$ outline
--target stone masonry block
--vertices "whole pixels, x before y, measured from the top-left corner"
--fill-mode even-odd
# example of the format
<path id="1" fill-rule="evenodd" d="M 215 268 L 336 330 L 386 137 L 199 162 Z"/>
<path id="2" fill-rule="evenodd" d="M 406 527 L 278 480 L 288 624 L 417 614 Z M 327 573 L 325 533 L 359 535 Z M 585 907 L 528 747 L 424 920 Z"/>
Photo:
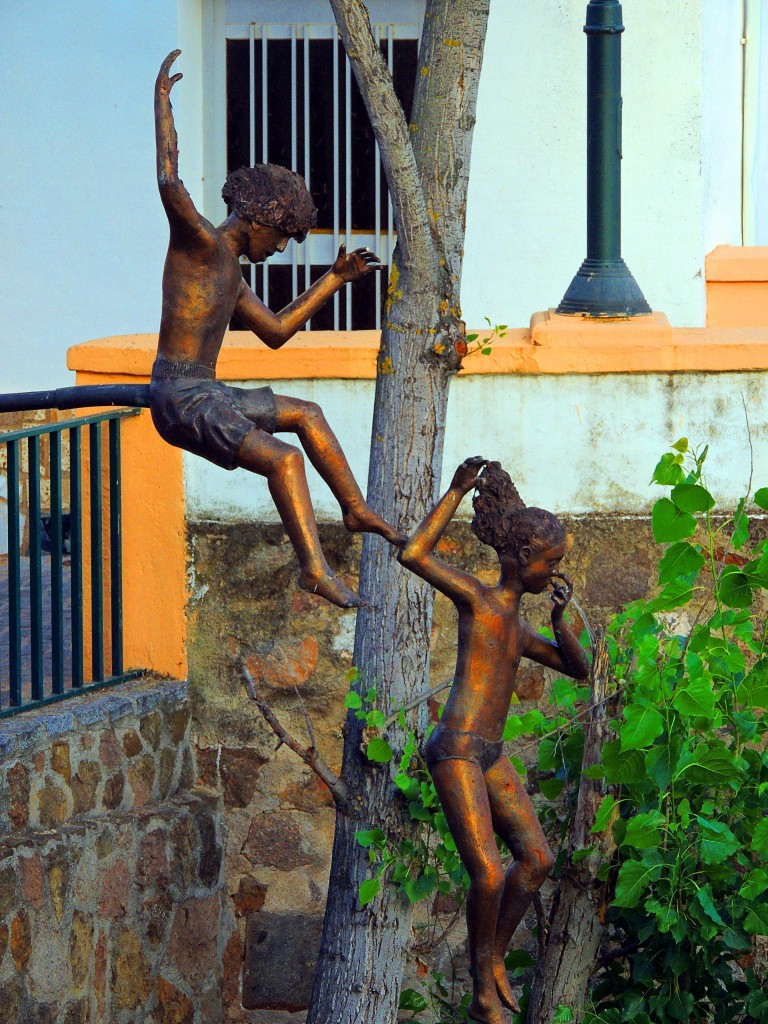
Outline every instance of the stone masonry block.
<path id="1" fill-rule="evenodd" d="M 322 918 L 287 914 L 275 914 L 260 912 L 249 916 L 247 927 L 243 984 L 243 1005 L 248 1009 L 262 1009 L 296 1011 L 309 1007 L 313 979 L 322 933 Z"/>

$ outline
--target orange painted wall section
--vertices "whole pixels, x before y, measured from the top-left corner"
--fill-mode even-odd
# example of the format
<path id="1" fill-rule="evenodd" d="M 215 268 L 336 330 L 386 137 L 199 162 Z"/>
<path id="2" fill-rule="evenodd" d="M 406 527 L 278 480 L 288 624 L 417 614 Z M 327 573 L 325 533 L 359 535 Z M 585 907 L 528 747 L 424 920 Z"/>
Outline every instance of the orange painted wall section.
<path id="1" fill-rule="evenodd" d="M 719 246 L 706 257 L 707 327 L 722 327 L 768 328 L 768 246 L 752 247 Z"/>
<path id="2" fill-rule="evenodd" d="M 124 665 L 126 669 L 137 667 L 149 669 L 159 674 L 183 680 L 187 673 L 186 638 L 187 572 L 185 507 L 181 451 L 165 443 L 156 433 L 149 412 L 145 410 L 140 415 L 123 420 L 121 426 L 122 485 Z M 117 371 L 102 373 L 82 369 L 77 371 L 76 384 L 139 383 L 149 379 L 148 373 L 141 375 Z"/>

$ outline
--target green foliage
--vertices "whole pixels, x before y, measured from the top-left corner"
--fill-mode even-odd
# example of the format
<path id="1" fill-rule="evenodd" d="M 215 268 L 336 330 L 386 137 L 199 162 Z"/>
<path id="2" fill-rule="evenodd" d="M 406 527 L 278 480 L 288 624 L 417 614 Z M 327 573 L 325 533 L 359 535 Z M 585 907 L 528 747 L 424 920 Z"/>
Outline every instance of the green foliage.
<path id="1" fill-rule="evenodd" d="M 621 692 L 622 714 L 613 724 L 619 738 L 604 745 L 602 763 L 588 773 L 620 786 L 620 800 L 607 796 L 598 811 L 594 834 L 613 826 L 618 849 L 614 864 L 604 866 L 600 877 L 614 877 L 614 895 L 608 915 L 614 943 L 632 950 L 606 967 L 592 993 L 594 1004 L 584 1024 L 675 1024 L 680 1021 L 768 1022 L 768 1002 L 752 972 L 734 971 L 734 963 L 751 949 L 751 936 L 768 934 L 768 657 L 763 602 L 768 582 L 768 544 L 759 541 L 749 552 L 748 494 L 723 523 L 712 520 L 714 501 L 703 476 L 707 449 L 693 449 L 683 437 L 657 464 L 652 481 L 671 490 L 654 505 L 652 523 L 655 540 L 669 545 L 659 561 L 659 596 L 634 603 L 614 618 L 606 633 L 614 672 Z M 760 508 L 768 508 L 768 488 L 760 488 L 753 499 Z"/>

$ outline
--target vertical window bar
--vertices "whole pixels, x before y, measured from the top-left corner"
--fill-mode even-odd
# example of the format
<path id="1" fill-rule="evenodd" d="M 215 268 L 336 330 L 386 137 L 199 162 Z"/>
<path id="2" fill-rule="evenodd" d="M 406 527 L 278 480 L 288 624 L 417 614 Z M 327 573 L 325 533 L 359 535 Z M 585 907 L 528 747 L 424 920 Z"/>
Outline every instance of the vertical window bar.
<path id="1" fill-rule="evenodd" d="M 290 44 L 291 54 L 291 168 L 294 172 L 298 171 L 298 111 L 297 78 L 298 69 L 297 58 L 297 26 L 292 23 Z M 290 244 L 291 264 L 292 296 L 294 300 L 298 295 L 298 243 L 293 239 Z"/>
<path id="2" fill-rule="evenodd" d="M 391 197 L 387 189 L 388 201 L 388 243 L 387 262 L 391 264 L 394 250 L 394 235 L 393 212 Z M 394 42 L 393 25 L 387 26 L 387 60 L 390 73 L 393 77 L 394 69 Z"/>
<path id="3" fill-rule="evenodd" d="M 332 35 L 333 43 L 333 205 L 333 252 L 331 258 L 335 259 L 340 243 L 340 177 L 339 156 L 340 136 L 339 85 L 339 49 L 340 43 L 336 30 Z M 333 329 L 338 331 L 340 327 L 340 303 L 338 290 L 333 296 Z"/>
<path id="4" fill-rule="evenodd" d="M 381 262 L 387 262 L 387 256 L 381 249 L 382 240 L 381 235 L 381 162 L 378 142 L 374 141 L 374 215 L 375 219 L 374 236 L 375 251 Z M 375 328 L 380 329 L 382 325 L 381 314 L 381 290 L 382 282 L 380 273 L 375 273 Z M 381 35 L 381 27 L 377 25 L 374 30 L 376 47 L 380 49 Z"/>
<path id="5" fill-rule="evenodd" d="M 345 227 L 344 229 L 350 251 L 354 246 L 352 231 L 352 144 L 351 121 L 351 64 L 345 54 Z M 352 330 L 352 289 L 344 287 L 345 301 L 345 310 L 346 330 Z"/>
<path id="6" fill-rule="evenodd" d="M 304 89 L 304 175 L 307 187 L 311 192 L 310 171 L 310 26 L 306 23 L 303 27 L 304 59 L 304 65 L 303 69 L 304 77 L 303 83 Z M 312 243 L 311 234 L 305 243 L 304 260 L 304 285 L 305 289 L 309 288 L 311 283 L 311 251 Z M 311 330 L 311 320 L 304 325 L 306 330 Z"/>
<path id="7" fill-rule="evenodd" d="M 18 441 L 8 441 L 7 449 L 8 517 L 8 569 L 9 605 L 9 693 L 11 706 L 20 706 L 22 702 L 21 647 L 21 546 L 19 489 L 20 477 Z"/>
<path id="8" fill-rule="evenodd" d="M 84 679 L 83 646 L 83 544 L 82 517 L 82 482 L 81 427 L 69 429 L 70 497 L 71 559 L 70 566 L 71 641 L 72 661 L 72 675 L 71 684 L 73 688 L 82 687 Z"/>
<path id="9" fill-rule="evenodd" d="M 50 434 L 50 512 L 51 526 L 50 530 L 51 550 L 50 562 L 51 570 L 51 632 L 52 654 L 52 693 L 57 694 L 64 693 L 64 648 L 63 625 L 63 598 L 62 487 L 61 452 L 61 431 L 55 431 Z"/>
<path id="10" fill-rule="evenodd" d="M 102 533 L 103 505 L 101 487 L 102 443 L 100 423 L 94 423 L 89 426 L 90 454 L 90 539 L 91 561 L 91 622 L 92 644 L 92 677 L 94 681 L 102 681 L 104 677 L 103 608 L 103 552 Z"/>
<path id="11" fill-rule="evenodd" d="M 120 424 L 119 419 L 110 419 L 109 424 L 109 482 L 110 558 L 110 598 L 112 651 L 111 652 L 111 675 L 116 676 L 123 672 L 123 629 L 122 584 L 121 491 Z"/>
<path id="12" fill-rule="evenodd" d="M 267 24 L 262 24 L 261 39 L 262 67 L 262 163 L 268 163 L 268 30 Z M 269 304 L 269 264 L 264 261 L 262 274 L 263 286 L 263 294 L 262 298 L 265 304 Z"/>
<path id="13" fill-rule="evenodd" d="M 30 642 L 31 696 L 32 700 L 41 700 L 44 696 L 43 625 L 43 593 L 41 536 L 40 439 L 39 434 L 28 438 L 29 539 L 29 562 Z"/>
<path id="14" fill-rule="evenodd" d="M 255 72 L 256 24 L 252 22 L 249 27 L 249 116 L 249 166 L 253 167 L 256 163 L 256 148 L 255 135 L 256 113 Z M 247 267 L 248 273 L 248 282 L 251 288 L 255 290 L 256 284 L 255 267 L 249 262 Z"/>
<path id="15" fill-rule="evenodd" d="M 250 23 L 249 52 L 249 112 L 250 116 L 249 125 L 249 162 L 252 167 L 256 164 L 255 144 L 256 102 L 255 97 L 255 65 L 256 27 L 255 23 Z"/>

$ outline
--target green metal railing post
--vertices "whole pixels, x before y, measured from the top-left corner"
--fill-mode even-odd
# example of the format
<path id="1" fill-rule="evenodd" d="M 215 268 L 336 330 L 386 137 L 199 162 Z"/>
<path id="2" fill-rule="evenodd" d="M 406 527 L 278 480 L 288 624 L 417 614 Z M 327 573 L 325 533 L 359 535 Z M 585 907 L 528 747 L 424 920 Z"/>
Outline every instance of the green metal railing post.
<path id="1" fill-rule="evenodd" d="M 41 496 L 40 475 L 41 469 L 40 446 L 40 436 L 36 435 L 28 438 L 28 475 L 29 509 L 30 635 L 31 672 L 32 682 L 31 694 L 34 701 L 44 697 L 43 623 L 43 591 L 41 531 Z"/>
<path id="2" fill-rule="evenodd" d="M 620 0 L 590 0 L 587 9 L 585 32 L 587 36 L 587 256 L 557 309 L 558 313 L 582 315 L 592 317 L 628 317 L 651 313 L 650 307 L 621 256 L 621 174 L 622 140 L 621 55 L 622 11 Z"/>
<path id="3" fill-rule="evenodd" d="M 112 649 L 111 654 L 111 675 L 117 675 L 122 672 L 123 652 L 122 585 L 121 486 L 120 433 L 120 420 L 109 420 L 109 484 L 110 506 L 109 512 L 110 524 L 110 596 Z"/>
<path id="4" fill-rule="evenodd" d="M 15 440 L 9 442 L 7 448 L 7 464 L 8 482 L 7 493 L 8 531 L 8 557 L 9 615 L 9 693 L 11 706 L 19 706 L 22 702 L 21 618 L 21 542 L 20 519 L 20 482 L 19 443 Z"/>
<path id="5" fill-rule="evenodd" d="M 91 623 L 92 645 L 92 677 L 94 681 L 100 681 L 104 679 L 103 594 L 103 504 L 101 488 L 102 447 L 101 423 L 92 423 L 89 428 L 90 456 L 90 539 L 91 561 Z"/>
<path id="6" fill-rule="evenodd" d="M 52 688 L 54 694 L 64 693 L 64 663 L 63 652 L 64 630 L 63 626 L 64 614 L 63 588 L 62 481 L 61 432 L 50 435 L 50 492 L 51 590 Z"/>
<path id="7" fill-rule="evenodd" d="M 79 426 L 69 429 L 70 485 L 70 522 L 71 554 L 70 571 L 72 687 L 77 689 L 83 685 L 84 675 L 83 639 L 84 635 L 83 592 L 83 561 L 82 490 L 81 476 L 82 470 L 82 455 L 81 446 L 82 430 Z"/>

